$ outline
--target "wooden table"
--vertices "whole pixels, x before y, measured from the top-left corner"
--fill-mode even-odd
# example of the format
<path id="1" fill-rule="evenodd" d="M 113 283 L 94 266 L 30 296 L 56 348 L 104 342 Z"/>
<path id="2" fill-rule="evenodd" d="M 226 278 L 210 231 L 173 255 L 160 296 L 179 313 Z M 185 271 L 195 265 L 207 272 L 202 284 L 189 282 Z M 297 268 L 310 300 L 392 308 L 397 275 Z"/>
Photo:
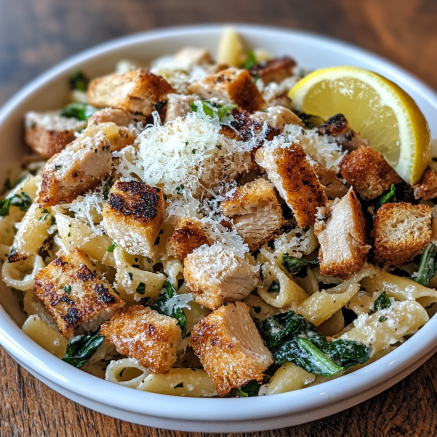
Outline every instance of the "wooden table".
<path id="1" fill-rule="evenodd" d="M 88 47 L 119 36 L 164 26 L 214 22 L 241 22 L 260 23 L 302 29 L 342 39 L 369 49 L 405 67 L 433 87 L 437 89 L 437 0 L 280 0 L 248 1 L 222 0 L 210 1 L 190 0 L 126 0 L 122 1 L 88 0 L 63 1 L 49 0 L 0 0 L 0 104 L 35 76 L 60 61 Z M 0 437 L 49 437 L 118 436 L 131 437 L 154 436 L 180 436 L 188 434 L 142 427 L 110 418 L 73 403 L 36 380 L 10 358 L 4 350 L 0 350 Z M 437 436 L 437 375 L 437 356 L 434 356 L 418 370 L 389 390 L 364 403 L 336 415 L 311 423 L 291 428 L 253 434 L 259 436 L 419 436 Z"/>

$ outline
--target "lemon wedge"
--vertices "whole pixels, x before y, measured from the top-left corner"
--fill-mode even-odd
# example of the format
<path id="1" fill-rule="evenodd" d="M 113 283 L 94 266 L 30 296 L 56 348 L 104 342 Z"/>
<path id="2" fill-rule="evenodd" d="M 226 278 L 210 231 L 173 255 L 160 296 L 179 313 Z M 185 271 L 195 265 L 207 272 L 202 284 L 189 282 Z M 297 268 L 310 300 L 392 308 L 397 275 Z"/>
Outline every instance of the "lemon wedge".
<path id="1" fill-rule="evenodd" d="M 297 110 L 320 117 L 325 120 L 338 113 L 343 113 L 351 127 L 369 141 L 370 146 L 381 153 L 402 179 L 411 184 L 415 184 L 419 181 L 431 158 L 431 145 L 429 128 L 424 116 L 412 98 L 396 84 L 376 73 L 356 67 L 334 67 L 316 71 L 299 81 L 288 94 Z"/>

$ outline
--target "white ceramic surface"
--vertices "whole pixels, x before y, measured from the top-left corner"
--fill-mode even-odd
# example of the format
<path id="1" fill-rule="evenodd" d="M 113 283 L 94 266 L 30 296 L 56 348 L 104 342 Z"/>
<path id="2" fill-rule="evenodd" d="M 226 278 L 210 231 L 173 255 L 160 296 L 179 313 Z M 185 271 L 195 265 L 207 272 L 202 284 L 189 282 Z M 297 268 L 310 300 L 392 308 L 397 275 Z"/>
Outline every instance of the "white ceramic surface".
<path id="1" fill-rule="evenodd" d="M 244 432 L 284 427 L 315 420 L 351 407 L 385 390 L 413 371 L 437 350 L 437 318 L 433 319 L 408 341 L 386 356 L 364 368 L 335 380 L 299 391 L 266 397 L 230 399 L 206 399 L 173 397 L 142 392 L 109 383 L 80 371 L 51 355 L 25 335 L 10 316 L 17 305 L 11 293 L 2 285 L 0 296 L 0 343 L 16 360 L 41 381 L 69 398 L 95 410 L 117 418 L 149 426 L 187 431 L 220 432 Z M 69 59 L 36 79 L 11 99 L 0 111 L 0 183 L 7 167 L 25 151 L 21 138 L 23 113 L 28 110 L 45 110 L 64 106 L 68 91 L 68 78 L 72 70 L 79 68 L 91 77 L 111 72 L 117 60 L 124 58 L 147 61 L 165 54 L 170 54 L 185 46 L 205 46 L 214 53 L 222 25 L 211 25 L 168 29 L 134 35 L 104 44 Z M 432 90 L 402 69 L 379 57 L 351 45 L 323 37 L 296 31 L 258 26 L 241 25 L 237 27 L 249 46 L 266 48 L 275 55 L 291 55 L 302 67 L 313 69 L 338 65 L 353 65 L 373 70 L 391 79 L 412 95 L 428 119 L 433 136 L 437 137 L 437 96 Z M 19 324 L 24 317 L 13 316 Z"/>

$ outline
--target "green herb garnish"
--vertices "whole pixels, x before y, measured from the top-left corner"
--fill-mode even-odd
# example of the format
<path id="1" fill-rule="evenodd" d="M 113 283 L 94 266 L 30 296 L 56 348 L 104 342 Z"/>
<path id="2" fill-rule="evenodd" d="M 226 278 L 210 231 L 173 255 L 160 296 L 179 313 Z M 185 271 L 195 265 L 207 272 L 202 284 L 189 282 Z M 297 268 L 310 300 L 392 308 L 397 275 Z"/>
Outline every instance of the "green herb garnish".
<path id="1" fill-rule="evenodd" d="M 115 182 L 112 178 L 109 178 L 105 183 L 103 190 L 103 195 L 105 200 L 108 200 L 109 194 L 110 191 Z"/>
<path id="2" fill-rule="evenodd" d="M 307 276 L 307 268 L 311 265 L 319 265 L 319 262 L 316 260 L 308 260 L 291 256 L 288 253 L 284 253 L 282 257 L 282 264 L 285 269 L 291 274 L 298 277 L 302 278 Z"/>
<path id="3" fill-rule="evenodd" d="M 275 280 L 274 279 L 268 288 L 267 291 L 269 293 L 279 293 L 280 291 L 280 285 L 278 281 Z"/>
<path id="4" fill-rule="evenodd" d="M 27 212 L 31 205 L 32 201 L 30 197 L 22 190 L 21 194 L 15 194 L 12 196 L 7 198 L 0 201 L 0 216 L 5 216 L 9 215 L 9 210 L 11 206 L 15 206 L 19 208 L 22 212 Z"/>
<path id="5" fill-rule="evenodd" d="M 437 249 L 435 245 L 430 242 L 421 256 L 420 261 L 418 272 L 412 275 L 411 279 L 424 286 L 428 286 L 431 279 L 435 276 L 437 269 L 437 264 L 436 260 L 437 256 Z"/>
<path id="6" fill-rule="evenodd" d="M 68 295 L 69 295 L 72 289 L 71 285 L 66 285 L 64 288 L 65 293 Z"/>
<path id="7" fill-rule="evenodd" d="M 369 312 L 369 316 L 375 313 L 379 310 L 389 308 L 391 305 L 390 299 L 387 296 L 385 292 L 384 292 L 374 301 L 373 305 L 373 309 Z"/>
<path id="8" fill-rule="evenodd" d="M 178 324 L 181 329 L 183 338 L 187 337 L 187 322 L 185 314 L 182 308 L 176 305 L 170 306 L 168 305 L 168 301 L 175 296 L 177 296 L 177 293 L 173 285 L 167 280 L 163 283 L 164 294 L 163 292 L 150 308 L 160 313 L 168 316 L 173 317 L 177 320 Z"/>
<path id="9" fill-rule="evenodd" d="M 254 380 L 252 381 L 251 381 L 245 385 L 239 388 L 240 396 L 243 397 L 253 397 L 258 396 L 259 390 L 261 386 L 261 385 L 258 381 Z"/>
<path id="10" fill-rule="evenodd" d="M 41 221 L 45 221 L 46 219 L 49 215 L 50 214 L 48 210 L 46 209 L 44 209 L 40 212 L 42 212 L 42 215 L 39 220 Z"/>
<path id="11" fill-rule="evenodd" d="M 76 90 L 83 91 L 87 91 L 89 81 L 86 77 L 81 71 L 77 70 L 76 70 L 71 74 L 70 79 L 70 83 L 71 89 Z"/>
<path id="12" fill-rule="evenodd" d="M 383 205 L 387 203 L 393 203 L 397 202 L 396 195 L 396 186 L 392 184 L 389 190 L 385 193 L 380 196 L 376 201 L 373 208 L 374 212 L 376 213 L 379 208 Z"/>
<path id="13" fill-rule="evenodd" d="M 182 382 L 178 384 L 174 387 L 174 389 L 179 388 L 183 388 L 184 386 L 183 382 Z"/>
<path id="14" fill-rule="evenodd" d="M 383 322 L 387 320 L 387 318 L 383 316 L 381 316 L 378 321 L 381 322 Z"/>
<path id="15" fill-rule="evenodd" d="M 108 247 L 107 252 L 111 252 L 110 253 L 114 251 L 117 246 L 117 244 L 118 243 L 114 242 Z"/>
<path id="16" fill-rule="evenodd" d="M 249 49 L 247 53 L 247 56 L 244 62 L 243 63 L 241 68 L 246 69 L 251 69 L 256 66 L 258 62 L 255 55 L 253 50 L 251 49 Z"/>
<path id="17" fill-rule="evenodd" d="M 85 103 L 71 103 L 64 107 L 60 113 L 61 116 L 68 118 L 73 118 L 77 119 L 81 121 L 85 121 L 95 113 L 99 110 L 92 106 Z"/>
<path id="18" fill-rule="evenodd" d="M 143 295 L 145 292 L 146 287 L 144 283 L 140 282 L 136 289 L 136 292 L 139 294 Z"/>
<path id="19" fill-rule="evenodd" d="M 104 336 L 98 335 L 93 336 L 87 335 L 75 337 L 68 343 L 65 356 L 62 360 L 75 367 L 79 368 L 83 366 L 95 353 L 98 347 L 102 344 L 104 340 Z"/>
<path id="20" fill-rule="evenodd" d="M 184 190 L 184 184 L 179 185 L 178 188 L 177 186 L 175 190 L 177 194 L 182 194 Z"/>
<path id="21" fill-rule="evenodd" d="M 218 118 L 220 122 L 224 123 L 230 120 L 232 114 L 232 110 L 236 108 L 238 105 L 230 104 L 218 105 L 217 103 L 209 101 L 201 101 L 202 110 L 210 119 Z M 195 102 L 191 102 L 190 107 L 193 112 L 198 112 L 198 107 Z"/>

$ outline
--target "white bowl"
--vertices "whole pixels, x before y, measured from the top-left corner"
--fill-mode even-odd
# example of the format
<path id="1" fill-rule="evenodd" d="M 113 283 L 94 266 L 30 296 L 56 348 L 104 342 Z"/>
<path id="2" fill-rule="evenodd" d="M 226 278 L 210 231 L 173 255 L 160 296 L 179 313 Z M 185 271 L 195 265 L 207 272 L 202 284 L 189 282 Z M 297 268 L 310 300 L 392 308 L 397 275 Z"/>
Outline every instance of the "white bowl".
<path id="1" fill-rule="evenodd" d="M 386 356 L 364 368 L 335 380 L 294 392 L 265 397 L 217 399 L 183 398 L 142 392 L 116 385 L 96 378 L 69 365 L 50 354 L 23 333 L 16 323 L 22 324 L 23 316 L 14 315 L 18 306 L 11 293 L 3 287 L 0 292 L 0 343 L 26 370 L 58 392 L 83 405 L 116 418 L 148 426 L 187 431 L 206 432 L 244 432 L 285 427 L 318 419 L 351 407 L 385 390 L 413 371 L 431 356 L 437 348 L 437 319 L 434 318 L 409 340 Z M 45 110 L 63 106 L 68 92 L 68 78 L 72 70 L 79 68 L 92 77 L 109 73 L 119 59 L 149 60 L 165 54 L 171 54 L 185 46 L 199 46 L 209 48 L 214 54 L 222 25 L 212 25 L 167 29 L 139 34 L 119 39 L 86 51 L 58 65 L 29 84 L 10 100 L 0 111 L 0 133 L 2 156 L 0 163 L 0 176 L 13 161 L 18 160 L 25 150 L 22 146 L 22 122 L 24 113 L 29 110 Z M 426 116 L 433 134 L 437 135 L 437 96 L 432 90 L 404 70 L 377 56 L 345 43 L 302 32 L 259 26 L 242 25 L 237 27 L 249 46 L 265 48 L 275 55 L 289 54 L 303 67 L 311 69 L 340 65 L 352 65 L 376 71 L 397 83 L 413 97 Z"/>

